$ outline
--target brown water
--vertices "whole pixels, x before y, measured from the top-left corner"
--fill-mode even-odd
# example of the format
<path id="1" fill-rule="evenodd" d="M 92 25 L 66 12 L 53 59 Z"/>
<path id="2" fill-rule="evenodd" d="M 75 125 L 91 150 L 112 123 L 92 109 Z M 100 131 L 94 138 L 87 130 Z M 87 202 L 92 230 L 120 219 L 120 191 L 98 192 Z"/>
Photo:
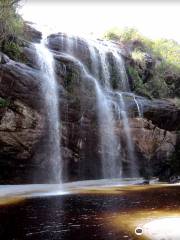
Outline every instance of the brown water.
<path id="1" fill-rule="evenodd" d="M 38 196 L 26 199 L 23 195 L 19 195 L 19 202 L 15 196 L 14 201 L 13 205 L 10 201 L 5 204 L 5 197 L 0 207 L 0 240 L 54 240 L 110 240 L 133 239 L 156 239 L 165 240 L 165 238 L 158 237 L 154 229 L 152 229 L 152 234 L 148 235 L 143 228 L 149 222 L 159 219 L 169 219 L 171 220 L 180 218 L 180 186 L 176 185 L 152 185 L 148 186 L 132 186 L 110 187 L 89 187 L 76 189 L 72 190 L 67 194 L 62 195 Z M 135 227 L 142 227 L 144 235 L 138 236 L 135 233 Z M 180 237 L 173 236 L 167 239 L 179 240 Z"/>

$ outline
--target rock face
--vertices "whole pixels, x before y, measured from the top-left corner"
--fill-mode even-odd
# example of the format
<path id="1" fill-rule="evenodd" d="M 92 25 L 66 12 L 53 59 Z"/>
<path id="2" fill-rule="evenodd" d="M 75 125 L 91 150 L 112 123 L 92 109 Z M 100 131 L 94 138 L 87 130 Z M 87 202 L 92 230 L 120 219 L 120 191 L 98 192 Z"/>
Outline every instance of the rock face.
<path id="1" fill-rule="evenodd" d="M 41 95 L 41 79 L 39 73 L 38 67 L 34 58 L 35 54 L 33 46 L 30 44 L 24 48 L 24 54 L 28 60 L 26 65 L 12 61 L 6 56 L 1 53 L 0 62 L 0 142 L 1 146 L 0 151 L 0 183 L 44 183 L 49 181 L 47 170 L 49 165 L 45 150 L 48 133 L 48 129 L 45 112 L 43 108 L 43 98 Z M 101 163 L 100 159 L 101 151 L 99 138 L 96 97 L 93 82 L 84 75 L 81 64 L 62 52 L 64 46 L 58 41 L 62 38 L 62 34 L 58 34 L 49 36 L 49 46 L 52 50 L 54 54 L 56 77 L 59 84 L 60 106 L 62 134 L 62 141 L 61 145 L 64 165 L 64 181 L 88 179 L 98 179 L 101 173 Z M 166 100 L 151 100 L 140 97 L 143 103 L 143 111 L 144 115 L 140 118 L 137 113 L 137 107 L 131 98 L 127 98 L 131 110 L 129 114 L 129 122 L 132 138 L 135 148 L 140 174 L 145 177 L 155 176 L 167 179 L 174 173 L 170 163 L 177 151 L 178 137 L 178 132 L 180 129 L 180 110 L 174 105 Z M 80 60 L 86 64 L 87 69 L 92 67 L 89 57 L 88 49 L 83 39 L 79 39 L 76 44 L 77 51 L 75 54 Z M 117 119 L 115 126 L 115 133 L 121 140 L 126 153 L 126 145 L 124 137 L 124 130 L 122 122 Z M 123 156 L 123 167 L 126 169 L 128 162 L 127 156 Z M 69 41 L 64 41 L 65 45 Z"/>
<path id="2" fill-rule="evenodd" d="M 1 61 L 0 68 L 0 142 L 1 146 L 0 151 L 0 183 L 14 183 L 29 182 L 31 170 L 36 163 L 32 161 L 35 150 L 36 146 L 38 145 L 44 131 L 45 125 L 45 119 L 43 116 L 42 104 L 40 94 L 40 83 L 38 73 L 38 71 L 23 64 L 14 62 L 7 57 L 3 56 L 7 61 Z"/>
<path id="3" fill-rule="evenodd" d="M 161 129 L 155 125 L 149 120 L 145 119 L 132 119 L 130 123 L 131 124 L 131 128 L 133 139 L 134 140 L 138 158 L 140 162 L 139 162 L 141 174 L 145 177 L 149 175 L 152 175 L 159 176 L 161 170 L 162 166 L 166 164 L 175 150 L 175 148 L 177 137 L 176 133 L 174 132 L 167 131 L 163 129 Z M 164 175 L 167 174 L 165 171 Z"/>
<path id="4" fill-rule="evenodd" d="M 30 41 L 39 43 L 42 37 L 42 33 L 38 31 L 31 26 L 32 23 L 28 22 L 25 22 L 24 27 L 24 34 L 28 37 Z"/>

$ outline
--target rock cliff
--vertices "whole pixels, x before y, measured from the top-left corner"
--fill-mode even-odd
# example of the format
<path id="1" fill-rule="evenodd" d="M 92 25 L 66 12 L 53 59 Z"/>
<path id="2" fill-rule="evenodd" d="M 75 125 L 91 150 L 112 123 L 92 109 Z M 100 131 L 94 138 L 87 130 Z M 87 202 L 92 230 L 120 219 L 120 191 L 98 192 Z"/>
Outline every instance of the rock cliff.
<path id="1" fill-rule="evenodd" d="M 41 79 L 35 58 L 36 54 L 33 45 L 30 43 L 23 48 L 25 63 L 15 62 L 1 52 L 0 59 L 0 172 L 0 183 L 30 183 L 35 182 L 44 183 L 49 181 L 47 172 L 48 162 L 46 154 L 44 150 L 46 145 L 46 140 L 48 136 L 48 126 L 46 120 L 46 114 L 43 108 L 43 98 L 41 92 Z M 62 156 L 64 164 L 64 180 L 97 179 L 100 174 L 100 151 L 96 99 L 93 83 L 87 79 L 84 75 L 80 64 L 71 57 L 63 53 L 63 46 L 61 40 L 62 33 L 49 36 L 49 47 L 52 51 L 54 55 L 56 76 L 59 86 L 62 138 Z M 143 102 L 143 117 L 138 115 L 137 107 L 132 97 L 127 97 L 127 101 L 130 106 L 129 119 L 130 130 L 135 148 L 136 155 L 141 176 L 146 177 L 155 176 L 165 180 L 177 173 L 170 162 L 175 163 L 179 160 L 175 157 L 178 150 L 178 144 L 180 125 L 180 109 L 171 102 L 164 99 L 150 99 L 143 96 L 139 96 L 140 101 Z M 90 71 L 92 67 L 92 61 L 89 56 L 89 50 L 85 42 L 79 38 L 76 43 L 75 56 L 86 65 L 87 69 Z M 123 162 L 124 169 L 128 168 L 128 164 L 126 144 L 123 131 L 124 131 L 121 120 L 117 119 L 115 125 L 115 133 L 122 143 L 124 149 Z M 122 50 L 127 65 L 132 64 L 130 52 L 123 46 L 119 46 Z M 142 75 L 148 76 L 150 67 L 144 69 Z M 37 33 L 32 36 L 37 39 L 41 36 Z M 131 87 L 133 91 L 133 79 L 131 79 Z M 66 40 L 64 44 L 69 43 Z"/>

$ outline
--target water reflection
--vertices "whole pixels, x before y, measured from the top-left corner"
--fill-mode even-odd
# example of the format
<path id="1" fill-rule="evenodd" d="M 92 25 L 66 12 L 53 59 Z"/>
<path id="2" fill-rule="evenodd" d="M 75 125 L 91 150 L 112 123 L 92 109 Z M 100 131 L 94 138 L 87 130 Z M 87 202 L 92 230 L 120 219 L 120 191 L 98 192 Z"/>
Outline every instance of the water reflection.
<path id="1" fill-rule="evenodd" d="M 37 196 L 34 192 L 30 199 L 30 192 L 27 199 L 23 198 L 23 201 L 8 205 L 0 206 L 0 239 L 5 240 L 60 240 L 119 240 L 123 239 L 142 240 L 171 239 L 175 240 L 180 238 L 178 230 L 178 226 L 180 223 L 180 197 L 179 190 L 180 186 L 157 185 L 145 186 L 141 185 L 131 186 L 99 186 L 89 186 L 75 187 L 73 192 L 69 185 L 68 194 L 61 194 L 55 195 L 55 186 L 52 186 L 53 190 L 50 195 L 44 193 L 40 196 L 40 190 Z M 135 229 L 140 226 L 143 230 L 143 234 L 138 237 L 135 233 Z"/>
<path id="2" fill-rule="evenodd" d="M 163 218 L 154 220 L 147 223 L 143 226 L 143 231 L 144 235 L 151 239 L 156 240 L 161 240 L 159 239 L 168 240 L 179 240 L 180 238 L 180 227 L 179 229 L 180 223 L 180 217 L 171 217 L 167 218 Z"/>

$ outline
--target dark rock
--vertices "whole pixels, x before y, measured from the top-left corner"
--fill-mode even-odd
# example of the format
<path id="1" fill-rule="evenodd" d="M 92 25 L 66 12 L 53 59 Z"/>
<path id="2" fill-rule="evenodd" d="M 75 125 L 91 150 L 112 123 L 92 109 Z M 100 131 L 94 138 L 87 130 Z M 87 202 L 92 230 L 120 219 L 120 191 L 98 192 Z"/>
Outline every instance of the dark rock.
<path id="1" fill-rule="evenodd" d="M 74 36 L 70 37 L 65 34 L 61 33 L 57 34 L 54 34 L 49 36 L 48 39 L 48 47 L 53 50 L 56 51 L 66 53 L 68 54 L 68 48 L 69 48 L 73 51 L 73 55 L 83 63 L 86 65 L 87 69 L 91 70 L 91 61 L 89 49 L 86 41 L 82 38 L 76 37 L 76 41 L 74 41 Z"/>
<path id="2" fill-rule="evenodd" d="M 27 37 L 30 41 L 38 43 L 40 42 L 42 37 L 42 33 L 37 30 L 34 28 L 33 27 L 33 23 L 27 22 L 25 22 L 24 27 L 24 35 L 27 36 Z"/>
<path id="3" fill-rule="evenodd" d="M 37 153 L 37 146 L 42 140 L 46 123 L 43 107 L 40 86 L 40 79 L 38 71 L 27 66 L 10 60 L 0 65 L 0 97 L 8 103 L 0 107 L 0 143 L 1 147 L 0 152 L 0 183 L 27 183 L 32 181 L 31 172 L 33 168 L 37 169 L 38 168 L 33 162 L 33 157 L 36 151 Z M 9 59 L 6 56 L 5 59 Z M 36 168 L 32 166 L 36 166 Z"/>
<path id="4" fill-rule="evenodd" d="M 9 62 L 10 60 L 8 56 L 0 52 L 0 64 L 5 64 Z"/>
<path id="5" fill-rule="evenodd" d="M 144 117 L 152 121 L 153 123 L 154 124 L 158 126 L 159 128 L 171 131 L 180 130 L 180 120 L 179 122 L 180 116 L 180 108 L 178 108 L 173 104 L 170 102 L 166 100 L 155 100 L 149 101 L 151 100 L 145 100 L 143 105 Z"/>
<path id="6" fill-rule="evenodd" d="M 14 100 L 19 99 L 20 101 L 25 103 L 32 107 L 32 108 L 37 109 L 41 107 L 42 101 L 39 97 L 41 91 L 40 84 L 40 76 L 38 71 L 25 65 L 25 64 L 15 62 L 11 60 L 8 63 L 4 64 L 0 64 L 0 96 L 7 99 Z"/>
<path id="7" fill-rule="evenodd" d="M 35 47 L 31 44 L 28 44 L 27 46 L 23 48 L 22 53 L 23 62 L 27 65 L 31 67 L 31 68 L 35 68 L 39 69 L 39 67 L 37 63 L 36 51 Z"/>

